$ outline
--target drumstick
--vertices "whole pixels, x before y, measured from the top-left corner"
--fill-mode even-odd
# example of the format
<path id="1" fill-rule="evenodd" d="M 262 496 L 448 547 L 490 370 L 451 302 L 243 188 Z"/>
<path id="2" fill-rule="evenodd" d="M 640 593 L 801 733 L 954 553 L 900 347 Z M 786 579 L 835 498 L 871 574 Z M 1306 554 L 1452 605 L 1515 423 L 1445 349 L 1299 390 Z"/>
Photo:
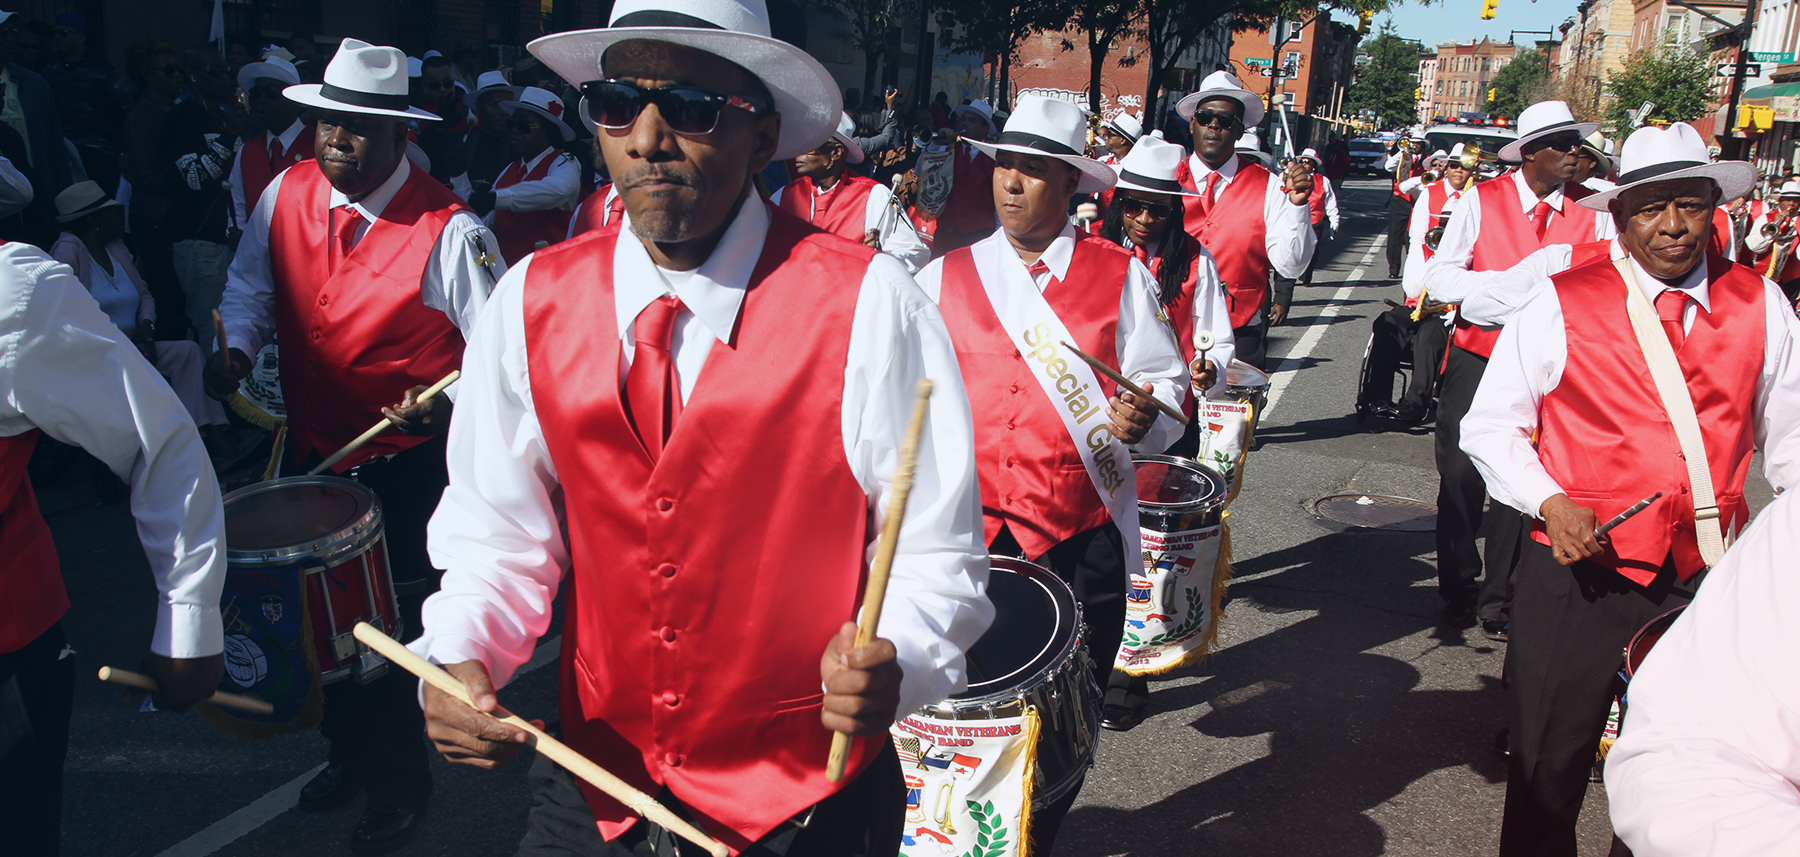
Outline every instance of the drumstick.
<path id="1" fill-rule="evenodd" d="M 526 731 L 531 737 L 530 746 L 610 797 L 622 803 L 646 819 L 704 848 L 715 857 L 728 857 L 729 849 L 672 812 L 648 794 L 628 784 L 533 724 L 501 708 L 500 711 L 486 716 Z M 464 684 L 439 666 L 430 662 L 365 622 L 357 622 L 353 629 L 355 638 L 394 664 L 407 670 L 434 687 L 473 708 L 473 702 Z"/>
<path id="2" fill-rule="evenodd" d="M 1097 371 L 1131 392 L 1152 402 L 1159 410 L 1177 420 L 1180 424 L 1185 425 L 1188 421 L 1185 415 L 1178 410 L 1166 404 L 1101 361 L 1089 355 L 1065 341 L 1061 343 Z"/>
<path id="3" fill-rule="evenodd" d="M 1596 538 L 1607 533 L 1611 530 L 1647 508 L 1653 502 L 1663 496 L 1663 492 L 1659 491 L 1634 505 L 1599 527 L 1595 533 Z"/>
<path id="4" fill-rule="evenodd" d="M 218 348 L 218 353 L 225 355 L 228 349 L 227 339 L 221 315 L 217 309 L 213 309 L 211 314 Z"/>
<path id="5" fill-rule="evenodd" d="M 219 706 L 236 708 L 242 710 L 265 715 L 273 714 L 274 708 L 272 704 L 259 698 L 216 690 L 206 701 Z M 155 678 L 138 673 L 104 666 L 97 671 L 100 680 L 145 690 L 154 693 L 160 691 Z"/>
<path id="6" fill-rule="evenodd" d="M 393 425 L 391 419 L 383 418 L 382 420 L 346 445 L 307 473 L 308 476 L 316 476 L 324 472 Z M 452 370 L 449 374 L 422 392 L 415 402 L 424 402 L 432 398 L 460 377 L 460 370 Z"/>
<path id="7" fill-rule="evenodd" d="M 918 381 L 914 407 L 899 453 L 888 506 L 888 513 L 878 540 L 875 556 L 864 591 L 863 605 L 855 641 L 857 649 L 870 644 L 876 636 L 892 563 L 912 483 L 917 454 L 933 385 L 929 378 Z M 830 782 L 839 782 L 844 774 L 851 741 L 851 735 L 840 732 L 834 734 L 828 758 L 826 774 Z"/>

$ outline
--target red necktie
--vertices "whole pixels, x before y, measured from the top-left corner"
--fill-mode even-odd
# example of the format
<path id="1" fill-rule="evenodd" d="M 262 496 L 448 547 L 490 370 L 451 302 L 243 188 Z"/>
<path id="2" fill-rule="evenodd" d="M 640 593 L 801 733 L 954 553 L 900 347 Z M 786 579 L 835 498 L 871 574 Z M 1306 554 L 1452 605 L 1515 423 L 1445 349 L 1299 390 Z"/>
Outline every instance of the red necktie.
<path id="1" fill-rule="evenodd" d="M 1132 251 L 1137 259 L 1146 265 L 1150 264 L 1147 249 L 1144 245 L 1134 245 Z"/>
<path id="2" fill-rule="evenodd" d="M 1050 270 L 1047 264 L 1040 260 L 1032 263 L 1027 266 L 1027 271 L 1031 276 L 1035 282 L 1037 277 L 1044 274 L 1048 274 Z"/>
<path id="3" fill-rule="evenodd" d="M 683 305 L 678 298 L 666 296 L 656 300 L 643 310 L 636 319 L 634 356 L 626 379 L 626 402 L 628 411 L 643 443 L 653 461 L 659 459 L 674 422 L 681 412 L 682 404 L 674 363 L 669 347 L 676 317 Z"/>
<path id="4" fill-rule="evenodd" d="M 1655 306 L 1665 332 L 1673 348 L 1677 353 L 1681 350 L 1685 340 L 1685 333 L 1683 325 L 1683 316 L 1689 296 L 1685 292 L 1674 289 L 1666 289 L 1655 298 Z"/>
<path id="5" fill-rule="evenodd" d="M 1541 242 L 1546 233 L 1548 221 L 1551 213 L 1551 207 L 1547 202 L 1540 200 L 1533 209 L 1531 215 L 1531 220 L 1534 225 L 1537 239 Z"/>
<path id="6" fill-rule="evenodd" d="M 285 148 L 277 137 L 270 137 L 269 162 L 271 175 L 277 174 L 283 170 L 283 160 L 285 156 Z"/>
<path id="7" fill-rule="evenodd" d="M 353 249 L 356 230 L 363 220 L 359 212 L 353 207 L 346 205 L 333 209 L 333 251 L 335 255 L 332 261 L 332 271 L 336 271 Z"/>
<path id="8" fill-rule="evenodd" d="M 1219 173 L 1215 171 L 1208 175 L 1201 195 L 1200 204 L 1201 213 L 1203 217 L 1209 215 L 1214 205 L 1214 194 L 1220 179 Z"/>

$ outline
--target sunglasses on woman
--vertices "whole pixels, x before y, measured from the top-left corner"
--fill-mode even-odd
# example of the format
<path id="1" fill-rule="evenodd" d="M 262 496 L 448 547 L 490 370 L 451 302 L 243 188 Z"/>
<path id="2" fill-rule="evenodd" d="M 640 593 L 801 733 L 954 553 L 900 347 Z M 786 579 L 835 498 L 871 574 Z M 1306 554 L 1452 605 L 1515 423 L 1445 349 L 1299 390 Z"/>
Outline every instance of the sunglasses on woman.
<path id="1" fill-rule="evenodd" d="M 1161 220 L 1169 218 L 1173 213 L 1172 207 L 1165 204 L 1147 202 L 1135 198 L 1127 197 L 1121 200 L 1121 212 L 1125 218 L 1136 219 L 1147 213 L 1152 219 Z"/>
<path id="2" fill-rule="evenodd" d="M 589 120 L 604 128 L 618 130 L 630 128 L 647 105 L 655 103 L 664 122 L 676 133 L 691 136 L 706 135 L 715 130 L 720 113 L 726 107 L 736 107 L 757 116 L 771 111 L 770 106 L 757 99 L 722 94 L 697 86 L 680 84 L 657 88 L 646 88 L 621 80 L 586 81 L 580 88 L 584 98 L 583 108 Z"/>
<path id="3" fill-rule="evenodd" d="M 528 134 L 538 127 L 537 123 L 530 119 L 522 117 L 516 117 L 508 121 L 507 126 L 508 130 L 518 132 L 524 134 Z"/>

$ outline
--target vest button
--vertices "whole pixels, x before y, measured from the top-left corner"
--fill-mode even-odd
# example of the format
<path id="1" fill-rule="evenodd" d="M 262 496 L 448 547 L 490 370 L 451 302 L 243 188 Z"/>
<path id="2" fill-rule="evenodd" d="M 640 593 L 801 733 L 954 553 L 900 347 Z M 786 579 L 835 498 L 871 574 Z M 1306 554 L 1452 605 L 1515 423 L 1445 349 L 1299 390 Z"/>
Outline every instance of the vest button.
<path id="1" fill-rule="evenodd" d="M 1006 467 L 1010 468 L 1014 467 L 1014 459 L 1009 458 L 1004 461 Z"/>
<path id="2" fill-rule="evenodd" d="M 663 704 L 669 707 L 675 707 L 679 704 L 681 697 L 673 691 L 666 691 L 661 694 L 661 700 Z"/>
<path id="3" fill-rule="evenodd" d="M 311 334 L 312 340 L 317 341 L 322 340 L 322 333 L 318 330 L 314 330 Z"/>
<path id="4" fill-rule="evenodd" d="M 663 578 L 671 578 L 675 576 L 677 572 L 677 567 L 673 564 L 669 563 L 665 563 L 658 567 L 657 571 Z"/>
<path id="5" fill-rule="evenodd" d="M 656 505 L 657 511 L 668 512 L 674 507 L 674 501 L 668 497 L 657 498 Z"/>
<path id="6" fill-rule="evenodd" d="M 677 638 L 677 632 L 671 627 L 665 626 L 659 630 L 660 639 L 666 643 L 673 644 Z"/>
<path id="7" fill-rule="evenodd" d="M 325 295 L 321 295 L 318 302 L 319 306 L 323 307 L 328 305 L 328 299 Z"/>
<path id="8" fill-rule="evenodd" d="M 1014 383 L 1009 388 L 1010 392 L 1014 393 L 1018 393 L 1021 389 L 1020 384 Z"/>
<path id="9" fill-rule="evenodd" d="M 1005 427 L 1009 430 L 1015 430 L 1015 421 L 1009 420 Z"/>
<path id="10" fill-rule="evenodd" d="M 664 754 L 663 762 L 669 767 L 680 767 L 684 759 L 683 755 L 672 752 Z"/>

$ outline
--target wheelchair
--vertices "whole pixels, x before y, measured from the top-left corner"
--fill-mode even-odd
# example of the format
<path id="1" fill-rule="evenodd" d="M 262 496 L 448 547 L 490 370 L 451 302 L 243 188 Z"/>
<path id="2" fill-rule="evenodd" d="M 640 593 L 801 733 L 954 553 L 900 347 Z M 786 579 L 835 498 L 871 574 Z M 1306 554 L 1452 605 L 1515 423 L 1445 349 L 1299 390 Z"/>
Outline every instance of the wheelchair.
<path id="1" fill-rule="evenodd" d="M 1443 358 L 1423 369 L 1428 373 L 1423 415 L 1413 421 L 1402 421 L 1376 412 L 1375 405 L 1399 402 L 1404 392 L 1410 387 L 1419 368 L 1415 366 L 1413 342 L 1425 325 L 1442 325 L 1441 319 L 1429 316 L 1418 322 L 1410 321 L 1410 310 L 1399 304 L 1393 309 L 1377 317 L 1365 347 L 1360 367 L 1354 403 L 1354 416 L 1357 423 L 1377 422 L 1412 426 L 1433 423 L 1436 416 L 1438 392 L 1444 369 Z M 1407 316 L 1398 323 L 1412 326 L 1412 332 L 1397 350 L 1393 372 L 1385 378 L 1373 378 L 1371 359 L 1379 338 L 1383 335 L 1379 328 L 1383 318 L 1394 318 Z"/>

